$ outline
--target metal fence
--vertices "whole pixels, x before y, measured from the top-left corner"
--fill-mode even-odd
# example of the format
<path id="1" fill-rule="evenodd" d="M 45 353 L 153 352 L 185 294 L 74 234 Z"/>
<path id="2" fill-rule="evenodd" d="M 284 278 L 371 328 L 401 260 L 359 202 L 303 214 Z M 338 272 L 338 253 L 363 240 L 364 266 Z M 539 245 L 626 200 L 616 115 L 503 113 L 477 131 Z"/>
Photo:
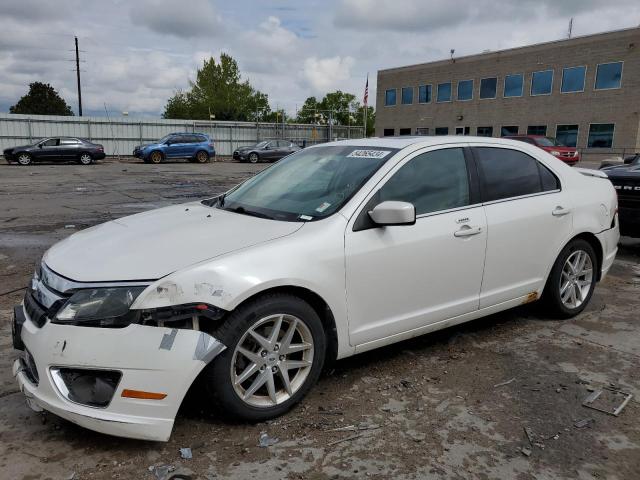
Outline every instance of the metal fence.
<path id="1" fill-rule="evenodd" d="M 81 137 L 103 145 L 107 155 L 130 155 L 136 145 L 151 142 L 173 132 L 196 132 L 208 134 L 215 141 L 217 154 L 222 155 L 230 155 L 237 146 L 249 145 L 265 139 L 286 139 L 301 145 L 307 145 L 326 142 L 332 140 L 364 137 L 364 130 L 362 126 L 348 126 L 246 122 L 154 119 L 121 117 L 114 118 L 104 117 L 76 117 L 6 114 L 0 113 L 0 149 L 29 143 L 44 137 L 57 136 Z"/>

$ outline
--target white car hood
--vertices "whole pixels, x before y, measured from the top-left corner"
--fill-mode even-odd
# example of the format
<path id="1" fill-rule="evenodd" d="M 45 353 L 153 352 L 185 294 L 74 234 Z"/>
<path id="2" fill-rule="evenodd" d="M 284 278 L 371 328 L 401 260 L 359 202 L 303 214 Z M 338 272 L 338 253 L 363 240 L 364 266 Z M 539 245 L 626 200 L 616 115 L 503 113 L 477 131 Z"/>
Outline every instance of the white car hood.
<path id="1" fill-rule="evenodd" d="M 301 227 L 304 223 L 269 220 L 226 211 L 196 203 L 189 203 L 154 210 L 122 218 L 83 230 L 52 246 L 46 253 L 43 260 L 48 267 L 60 275 L 79 282 L 154 280 L 196 263 L 240 249 L 252 246 L 293 233 Z"/>

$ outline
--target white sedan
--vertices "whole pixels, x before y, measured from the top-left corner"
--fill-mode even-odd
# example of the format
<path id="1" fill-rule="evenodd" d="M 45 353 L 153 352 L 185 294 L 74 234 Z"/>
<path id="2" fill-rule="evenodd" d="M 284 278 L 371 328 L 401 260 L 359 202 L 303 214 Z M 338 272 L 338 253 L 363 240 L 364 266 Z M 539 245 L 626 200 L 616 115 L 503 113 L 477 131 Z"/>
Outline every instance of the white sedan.
<path id="1" fill-rule="evenodd" d="M 619 237 L 616 192 L 604 173 L 571 168 L 533 145 L 491 138 L 423 137 L 350 140 L 324 144 L 296 152 L 221 196 L 204 201 L 168 207 L 115 220 L 71 235 L 46 252 L 21 305 L 14 308 L 14 346 L 24 352 L 13 368 L 19 385 L 33 408 L 47 410 L 76 423 L 101 432 L 140 439 L 168 440 L 182 399 L 194 381 L 202 382 L 213 406 L 238 419 L 261 421 L 283 414 L 303 398 L 328 362 L 542 299 L 551 315 L 567 319 L 582 311 L 614 261 Z"/>

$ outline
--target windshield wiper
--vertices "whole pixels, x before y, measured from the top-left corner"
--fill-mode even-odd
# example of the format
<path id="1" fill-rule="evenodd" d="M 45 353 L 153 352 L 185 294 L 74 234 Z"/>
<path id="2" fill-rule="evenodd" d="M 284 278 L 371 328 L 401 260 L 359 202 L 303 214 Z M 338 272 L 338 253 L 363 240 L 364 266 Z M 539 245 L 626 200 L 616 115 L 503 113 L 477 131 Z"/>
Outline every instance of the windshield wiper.
<path id="1" fill-rule="evenodd" d="M 224 193 L 218 197 L 218 205 L 221 207 L 225 206 L 224 205 L 225 199 L 227 194 L 226 192 Z"/>
<path id="2" fill-rule="evenodd" d="M 263 213 L 251 210 L 247 210 L 247 209 L 241 206 L 239 206 L 231 209 L 227 209 L 225 210 L 232 211 L 238 213 L 265 219 L 273 219 L 275 218 L 271 216 Z"/>

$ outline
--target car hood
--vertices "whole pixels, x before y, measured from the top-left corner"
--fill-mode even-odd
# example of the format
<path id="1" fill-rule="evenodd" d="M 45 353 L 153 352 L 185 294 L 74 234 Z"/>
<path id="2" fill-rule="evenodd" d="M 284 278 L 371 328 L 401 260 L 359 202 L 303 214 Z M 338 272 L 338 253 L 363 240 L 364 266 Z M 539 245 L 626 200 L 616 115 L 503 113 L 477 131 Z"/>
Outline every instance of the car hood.
<path id="1" fill-rule="evenodd" d="M 575 152 L 576 148 L 572 147 L 562 146 L 541 146 L 540 148 L 544 149 L 546 151 L 550 151 L 569 152 Z"/>
<path id="2" fill-rule="evenodd" d="M 199 262 L 291 234 L 300 228 L 304 223 L 269 220 L 226 211 L 204 205 L 196 202 L 157 209 L 112 221 L 81 231 L 56 244 L 47 251 L 43 260 L 48 267 L 60 275 L 79 282 L 154 280 Z"/>
<path id="3" fill-rule="evenodd" d="M 35 147 L 32 145 L 24 145 L 20 146 L 17 146 L 4 149 L 5 153 L 7 151 L 14 151 L 20 149 L 29 149 Z"/>
<path id="4" fill-rule="evenodd" d="M 618 166 L 614 166 L 602 168 L 601 171 L 605 172 L 609 178 L 632 178 L 640 180 L 640 165 L 620 165 Z"/>
<path id="5" fill-rule="evenodd" d="M 245 146 L 237 148 L 236 151 L 244 151 L 253 150 L 257 148 L 256 145 L 251 145 L 253 146 Z"/>

